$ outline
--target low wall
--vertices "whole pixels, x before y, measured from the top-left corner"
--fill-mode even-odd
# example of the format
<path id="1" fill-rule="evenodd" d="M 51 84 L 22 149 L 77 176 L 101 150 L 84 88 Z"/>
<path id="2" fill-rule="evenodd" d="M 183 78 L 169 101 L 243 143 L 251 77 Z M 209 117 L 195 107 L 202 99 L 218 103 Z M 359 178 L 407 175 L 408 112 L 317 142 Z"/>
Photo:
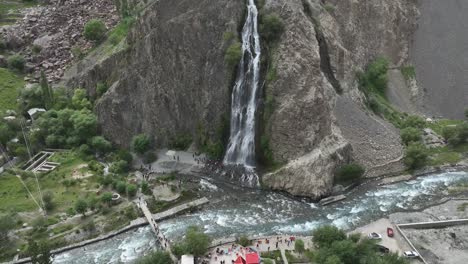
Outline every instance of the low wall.
<path id="1" fill-rule="evenodd" d="M 411 228 L 418 229 L 437 228 L 451 226 L 457 225 L 468 224 L 468 219 L 459 219 L 455 220 L 445 220 L 443 221 L 425 222 L 414 223 L 402 224 L 397 225 L 401 228 Z"/>

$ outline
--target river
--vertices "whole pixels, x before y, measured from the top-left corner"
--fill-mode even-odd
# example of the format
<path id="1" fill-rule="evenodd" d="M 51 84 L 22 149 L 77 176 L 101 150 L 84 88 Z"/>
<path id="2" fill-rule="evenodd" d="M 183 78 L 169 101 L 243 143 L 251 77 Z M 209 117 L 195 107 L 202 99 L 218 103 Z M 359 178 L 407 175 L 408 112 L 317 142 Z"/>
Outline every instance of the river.
<path id="1" fill-rule="evenodd" d="M 169 239 L 177 240 L 181 237 L 188 226 L 195 225 L 201 227 L 214 238 L 233 236 L 241 234 L 258 235 L 289 234 L 309 234 L 311 230 L 322 224 L 333 224 L 341 228 L 348 230 L 364 225 L 395 212 L 399 212 L 420 210 L 440 202 L 442 198 L 449 196 L 448 187 L 461 183 L 468 183 L 468 172 L 449 172 L 440 174 L 421 177 L 414 180 L 383 186 L 377 186 L 373 185 L 356 188 L 348 194 L 348 199 L 328 206 L 323 207 L 313 203 L 295 200 L 278 193 L 249 189 L 218 183 L 214 184 L 207 179 L 200 180 L 201 189 L 211 202 L 202 209 L 194 213 L 180 216 L 161 222 L 161 229 Z M 87 247 L 66 252 L 55 257 L 54 263 L 128 263 L 153 249 L 157 246 L 148 227 L 143 227 L 120 235 L 112 239 L 94 244 Z"/>

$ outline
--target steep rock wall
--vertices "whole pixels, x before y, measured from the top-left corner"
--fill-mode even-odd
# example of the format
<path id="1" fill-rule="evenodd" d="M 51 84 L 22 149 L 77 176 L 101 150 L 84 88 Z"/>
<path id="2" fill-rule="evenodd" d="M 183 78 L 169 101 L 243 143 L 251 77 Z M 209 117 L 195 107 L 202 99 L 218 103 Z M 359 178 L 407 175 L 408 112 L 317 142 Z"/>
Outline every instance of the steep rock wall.
<path id="1" fill-rule="evenodd" d="M 206 131 L 214 132 L 223 114 L 229 112 L 230 84 L 231 71 L 225 66 L 224 57 L 226 45 L 222 35 L 226 32 L 237 32 L 237 26 L 242 18 L 244 6 L 242 1 L 222 0 L 218 1 L 160 0 L 147 8 L 136 23 L 128 41 L 131 48 L 126 58 L 126 66 L 121 72 L 120 78 L 99 101 L 96 107 L 100 124 L 105 135 L 118 144 L 128 146 L 132 136 L 143 132 L 152 136 L 158 144 L 166 144 L 170 138 L 182 133 L 195 134 L 198 127 L 204 127 Z"/>
<path id="2" fill-rule="evenodd" d="M 408 59 L 408 39 L 413 29 L 417 14 L 416 3 L 410 0 L 386 1 L 381 0 L 369 1 L 330 1 L 293 0 L 291 1 L 267 1 L 265 9 L 280 15 L 284 21 L 286 29 L 274 58 L 278 73 L 278 80 L 271 84 L 265 92 L 273 96 L 275 104 L 273 113 L 267 123 L 266 132 L 270 139 L 270 144 L 275 160 L 285 165 L 278 170 L 263 176 L 263 183 L 270 188 L 286 191 L 295 195 L 318 198 L 329 194 L 333 183 L 333 175 L 336 168 L 351 160 L 356 160 L 368 169 L 367 177 L 397 172 L 404 168 L 401 160 L 403 152 L 398 130 L 387 122 L 374 115 L 365 108 L 362 95 L 357 86 L 356 71 L 364 69 L 367 64 L 378 56 L 388 57 L 394 65 L 400 65 Z"/>

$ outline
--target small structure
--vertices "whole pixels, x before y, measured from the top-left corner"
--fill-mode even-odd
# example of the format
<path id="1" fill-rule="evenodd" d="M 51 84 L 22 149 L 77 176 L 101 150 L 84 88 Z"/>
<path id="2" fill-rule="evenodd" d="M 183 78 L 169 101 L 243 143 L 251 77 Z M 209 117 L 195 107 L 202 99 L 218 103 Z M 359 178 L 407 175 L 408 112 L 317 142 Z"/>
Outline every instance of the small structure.
<path id="1" fill-rule="evenodd" d="M 246 264 L 258 264 L 260 263 L 260 259 L 258 253 L 249 253 L 247 254 L 246 255 Z"/>
<path id="2" fill-rule="evenodd" d="M 46 112 L 46 110 L 42 108 L 32 108 L 27 111 L 27 112 L 30 117 L 33 121 L 39 117 L 39 115 L 45 112 Z"/>
<path id="3" fill-rule="evenodd" d="M 245 259 L 240 256 L 239 256 L 234 263 L 235 264 L 247 264 Z"/>
<path id="4" fill-rule="evenodd" d="M 194 264 L 194 256 L 192 255 L 182 255 L 181 260 L 181 264 Z"/>

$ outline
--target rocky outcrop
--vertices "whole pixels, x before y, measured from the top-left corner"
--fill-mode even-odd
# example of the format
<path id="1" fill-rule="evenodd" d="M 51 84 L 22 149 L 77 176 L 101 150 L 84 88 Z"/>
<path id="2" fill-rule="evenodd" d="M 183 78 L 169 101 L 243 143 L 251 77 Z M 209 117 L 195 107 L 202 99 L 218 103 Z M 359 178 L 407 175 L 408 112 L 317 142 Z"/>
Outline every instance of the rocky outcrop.
<path id="1" fill-rule="evenodd" d="M 51 0 L 45 2 L 43 6 L 34 7 L 25 10 L 25 15 L 22 20 L 11 26 L 5 26 L 0 28 L 0 34 L 8 48 L 18 51 L 25 55 L 25 59 L 29 62 L 36 73 L 34 77 L 38 80 L 40 71 L 44 70 L 47 76 L 50 81 L 58 81 L 62 76 L 67 66 L 71 63 L 74 58 L 72 50 L 74 48 L 84 53 L 93 47 L 93 43 L 86 40 L 82 34 L 85 23 L 91 19 L 99 19 L 105 23 L 108 28 L 114 27 L 120 19 L 112 0 L 102 0 L 98 1 L 90 0 L 69 0 L 65 1 L 57 0 Z"/>
<path id="2" fill-rule="evenodd" d="M 228 43 L 223 38 L 224 32 L 236 32 L 242 18 L 244 7 L 243 2 L 226 0 L 216 1 L 160 0 L 147 7 L 138 20 L 128 39 L 129 50 L 125 62 L 116 81 L 109 90 L 98 102 L 96 108 L 99 122 L 105 136 L 122 146 L 128 146 L 134 134 L 143 133 L 151 135 L 158 144 L 166 144 L 172 138 L 182 133 L 194 135 L 201 130 L 214 134 L 223 114 L 229 114 L 230 78 L 233 72 L 224 64 L 224 56 Z"/>
<path id="3" fill-rule="evenodd" d="M 403 151 L 398 130 L 387 122 L 367 111 L 362 102 L 363 98 L 357 86 L 356 72 L 364 69 L 367 64 L 378 56 L 388 57 L 396 65 L 400 65 L 408 59 L 408 38 L 412 31 L 417 14 L 415 3 L 406 0 L 390 1 L 324 1 L 297 0 L 295 1 L 266 1 L 267 12 L 275 12 L 283 18 L 286 29 L 275 55 L 274 62 L 277 66 L 278 80 L 269 85 L 266 93 L 273 96 L 275 103 L 274 112 L 267 122 L 267 133 L 272 143 L 270 144 L 275 160 L 286 165 L 278 170 L 263 177 L 263 183 L 273 189 L 284 190 L 295 195 L 317 198 L 328 194 L 333 184 L 333 175 L 336 168 L 353 159 L 368 168 L 367 176 L 375 176 L 400 171 L 404 168 L 401 162 Z"/>

